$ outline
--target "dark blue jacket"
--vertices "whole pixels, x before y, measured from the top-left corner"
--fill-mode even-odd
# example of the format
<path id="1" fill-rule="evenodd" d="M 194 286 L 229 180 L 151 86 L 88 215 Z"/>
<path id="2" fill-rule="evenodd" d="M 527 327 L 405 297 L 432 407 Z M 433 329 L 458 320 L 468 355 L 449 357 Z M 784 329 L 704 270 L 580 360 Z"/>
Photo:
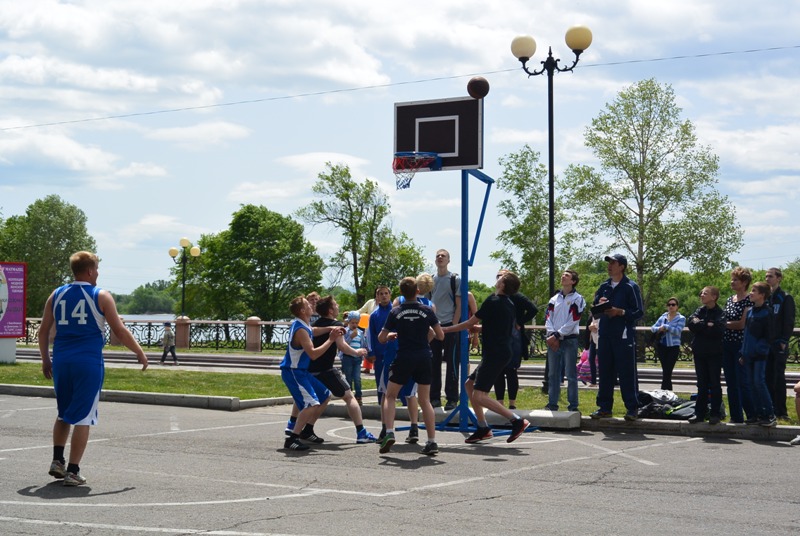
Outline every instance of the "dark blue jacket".
<path id="1" fill-rule="evenodd" d="M 776 291 L 772 293 L 770 302 L 772 307 L 775 343 L 788 344 L 789 339 L 793 333 L 795 320 L 795 303 L 793 298 L 779 287 Z"/>
<path id="2" fill-rule="evenodd" d="M 609 339 L 613 341 L 618 341 L 625 337 L 630 340 L 635 341 L 635 326 L 638 320 L 644 316 L 644 309 L 640 290 L 637 284 L 624 275 L 616 286 L 612 287 L 610 278 L 600 286 L 594 297 L 593 305 L 597 304 L 601 298 L 605 297 L 610 301 L 613 307 L 620 308 L 625 311 L 624 316 L 610 317 L 602 315 L 599 321 L 598 335 L 601 340 Z"/>
<path id="3" fill-rule="evenodd" d="M 747 317 L 744 332 L 744 337 L 742 349 L 742 355 L 746 361 L 757 361 L 767 359 L 772 342 L 772 316 L 770 306 L 766 302 L 760 307 L 754 307 L 749 310 Z"/>

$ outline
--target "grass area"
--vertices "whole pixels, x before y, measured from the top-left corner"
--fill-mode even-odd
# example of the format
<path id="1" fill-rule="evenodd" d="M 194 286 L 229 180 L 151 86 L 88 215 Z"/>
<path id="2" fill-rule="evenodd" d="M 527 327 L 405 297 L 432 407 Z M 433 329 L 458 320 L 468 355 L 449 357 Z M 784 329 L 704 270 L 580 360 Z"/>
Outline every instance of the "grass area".
<path id="1" fill-rule="evenodd" d="M 225 373 L 194 371 L 175 369 L 150 368 L 143 373 L 139 369 L 127 368 L 107 367 L 103 389 L 144 392 L 187 394 L 214 396 L 233 396 L 244 400 L 288 396 L 288 392 L 279 375 L 243 373 Z M 42 375 L 40 365 L 33 363 L 0 364 L 0 383 L 42 386 L 51 386 L 53 382 Z M 364 389 L 375 389 L 374 380 L 364 378 L 362 382 Z"/>
<path id="2" fill-rule="evenodd" d="M 150 368 L 143 373 L 139 369 L 107 367 L 104 389 L 143 392 L 187 394 L 237 397 L 243 400 L 289 396 L 279 375 L 265 374 L 189 371 L 172 368 Z M 51 386 L 52 382 L 42 375 L 40 365 L 35 363 L 0 364 L 0 384 L 11 384 Z M 539 387 L 525 387 L 520 389 L 516 403 L 517 407 L 522 410 L 542 409 L 548 402 L 548 398 Z M 595 401 L 597 389 L 579 389 L 579 410 L 584 416 L 597 409 Z M 626 411 L 619 392 L 615 390 L 614 416 L 622 417 Z M 793 399 L 789 398 L 789 420 L 780 423 L 795 425 L 799 424 L 793 405 Z M 362 385 L 364 389 L 375 389 L 375 382 L 372 376 L 362 375 Z M 567 409 L 566 388 L 562 388 L 559 404 L 560 409 Z M 675 392 L 680 397 L 689 400 L 690 392 Z"/>

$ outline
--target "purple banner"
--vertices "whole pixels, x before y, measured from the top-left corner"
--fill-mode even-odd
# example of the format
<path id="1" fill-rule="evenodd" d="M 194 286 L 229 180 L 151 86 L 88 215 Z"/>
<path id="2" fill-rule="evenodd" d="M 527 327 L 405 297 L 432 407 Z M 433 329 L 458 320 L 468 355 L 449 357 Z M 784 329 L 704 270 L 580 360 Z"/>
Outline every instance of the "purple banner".
<path id="1" fill-rule="evenodd" d="M 20 263 L 0 262 L 0 338 L 17 338 L 25 336 L 26 309 L 26 279 L 27 267 L 26 263 Z"/>

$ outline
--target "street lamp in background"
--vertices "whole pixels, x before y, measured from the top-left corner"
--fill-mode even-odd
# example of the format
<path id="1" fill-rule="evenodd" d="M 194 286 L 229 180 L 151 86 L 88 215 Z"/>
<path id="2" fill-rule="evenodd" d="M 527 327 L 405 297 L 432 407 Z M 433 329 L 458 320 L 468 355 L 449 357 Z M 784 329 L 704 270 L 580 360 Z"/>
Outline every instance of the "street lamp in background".
<path id="1" fill-rule="evenodd" d="M 575 56 L 574 62 L 568 67 L 561 67 L 557 64 L 561 60 L 553 58 L 551 46 L 549 49 L 548 56 L 542 63 L 542 69 L 530 71 L 526 65 L 536 51 L 536 42 L 532 36 L 516 36 L 511 43 L 511 50 L 514 56 L 521 62 L 523 70 L 529 77 L 546 73 L 548 78 L 549 174 L 549 294 L 550 298 L 555 294 L 554 225 L 554 163 L 553 102 L 553 76 L 555 72 L 563 72 L 572 71 L 577 64 L 581 53 L 589 47 L 592 41 L 592 34 L 589 28 L 582 26 L 573 26 L 566 32 L 565 39 L 567 45 L 573 52 Z"/>
<path id="2" fill-rule="evenodd" d="M 185 291 L 186 269 L 187 262 L 192 258 L 198 257 L 201 253 L 200 248 L 196 246 L 192 246 L 191 242 L 186 237 L 182 237 L 179 242 L 180 248 L 174 247 L 170 248 L 168 253 L 175 263 L 182 265 L 182 290 L 181 313 L 181 317 L 185 317 Z"/>

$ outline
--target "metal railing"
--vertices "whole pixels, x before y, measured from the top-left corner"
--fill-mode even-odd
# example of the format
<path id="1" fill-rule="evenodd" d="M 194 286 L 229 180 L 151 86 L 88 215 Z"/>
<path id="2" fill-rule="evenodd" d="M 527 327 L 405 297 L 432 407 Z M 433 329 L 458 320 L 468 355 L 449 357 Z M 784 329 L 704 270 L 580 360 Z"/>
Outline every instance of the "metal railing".
<path id="1" fill-rule="evenodd" d="M 222 321 L 190 320 L 190 347 L 220 350 L 226 349 L 244 351 L 246 342 L 246 321 Z M 142 347 L 147 348 L 160 347 L 164 331 L 164 321 L 145 321 L 124 321 L 125 325 Z M 259 324 L 262 350 L 285 350 L 288 340 L 290 323 L 283 321 L 261 321 Z M 652 335 L 649 327 L 636 327 L 637 362 L 657 362 L 655 349 L 651 343 Z M 531 357 L 542 358 L 547 355 L 544 326 L 525 326 L 530 341 L 529 352 Z M 26 334 L 17 341 L 24 344 L 38 344 L 39 331 L 41 318 L 29 318 L 26 322 Z M 800 363 L 800 328 L 796 328 L 789 342 L 789 349 L 787 361 L 791 363 Z M 692 361 L 692 352 L 690 346 L 692 336 L 688 329 L 684 329 L 681 339 L 680 361 Z M 480 346 L 470 350 L 470 355 L 480 355 L 481 351 Z M 106 326 L 106 340 L 108 341 L 111 332 Z M 581 328 L 580 342 L 584 340 L 584 328 Z"/>

